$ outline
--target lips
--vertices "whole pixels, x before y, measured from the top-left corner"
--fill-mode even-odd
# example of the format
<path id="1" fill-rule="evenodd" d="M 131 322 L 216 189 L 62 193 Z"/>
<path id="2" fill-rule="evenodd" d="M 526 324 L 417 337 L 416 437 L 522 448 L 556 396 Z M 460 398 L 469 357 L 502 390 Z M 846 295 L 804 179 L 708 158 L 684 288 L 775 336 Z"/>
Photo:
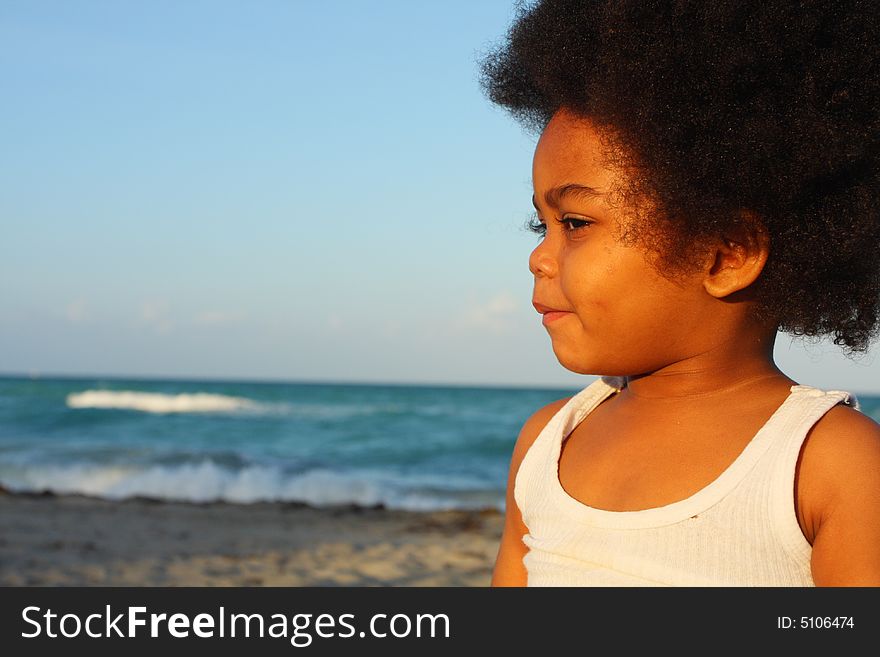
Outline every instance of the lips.
<path id="1" fill-rule="evenodd" d="M 537 311 L 542 314 L 560 312 L 558 313 L 567 312 L 571 312 L 561 308 L 552 307 L 535 301 L 533 301 L 533 305 Z"/>
<path id="2" fill-rule="evenodd" d="M 543 315 L 542 322 L 545 326 L 572 313 L 566 310 L 546 305 L 536 301 L 533 301 L 533 305 L 539 313 Z"/>

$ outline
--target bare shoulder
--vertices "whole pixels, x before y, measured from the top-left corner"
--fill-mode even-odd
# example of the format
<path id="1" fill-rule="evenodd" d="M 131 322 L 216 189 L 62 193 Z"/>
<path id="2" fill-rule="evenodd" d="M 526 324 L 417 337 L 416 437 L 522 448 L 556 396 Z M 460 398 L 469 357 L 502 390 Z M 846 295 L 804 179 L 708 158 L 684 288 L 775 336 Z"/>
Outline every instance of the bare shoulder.
<path id="1" fill-rule="evenodd" d="M 839 404 L 829 410 L 812 428 L 805 443 L 802 459 L 802 468 L 810 468 L 809 474 L 818 477 L 818 481 L 830 484 L 837 482 L 842 484 L 859 473 L 877 478 L 880 482 L 880 454 L 880 425 L 870 417 L 850 407 Z"/>
<path id="2" fill-rule="evenodd" d="M 514 446 L 510 462 L 506 494 L 505 522 L 491 582 L 491 586 L 525 586 L 527 582 L 527 575 L 523 562 L 523 558 L 528 550 L 522 539 L 528 531 L 515 500 L 514 491 L 516 476 L 523 458 L 542 430 L 552 418 L 571 398 L 570 397 L 551 402 L 532 413 L 524 422 Z"/>
<path id="3" fill-rule="evenodd" d="M 819 585 L 880 585 L 880 425 L 870 417 L 850 407 L 838 405 L 828 411 L 812 428 L 804 445 L 799 471 L 799 496 L 805 507 L 801 520 L 807 537 L 813 545 L 813 578 Z"/>

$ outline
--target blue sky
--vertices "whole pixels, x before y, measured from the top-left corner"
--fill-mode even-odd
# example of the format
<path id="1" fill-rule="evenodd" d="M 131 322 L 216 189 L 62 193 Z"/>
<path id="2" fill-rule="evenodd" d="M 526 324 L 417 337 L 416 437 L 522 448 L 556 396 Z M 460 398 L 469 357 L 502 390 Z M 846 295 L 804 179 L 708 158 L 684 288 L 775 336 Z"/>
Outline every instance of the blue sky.
<path id="1" fill-rule="evenodd" d="M 0 5 L 0 77 L 5 99 L 0 108 L 0 217 L 4 234 L 0 267 L 0 372 L 299 380 L 581 386 L 588 380 L 559 366 L 531 300 L 528 256 L 538 238 L 522 229 L 531 212 L 530 161 L 535 138 L 481 96 L 476 60 L 507 28 L 514 13 L 511 0 L 430 3 L 397 1 L 123 2 L 3 1 Z M 778 364 L 791 376 L 810 385 L 880 393 L 880 367 L 875 354 L 853 363 L 828 344 L 805 345 L 782 336 L 777 347 Z"/>

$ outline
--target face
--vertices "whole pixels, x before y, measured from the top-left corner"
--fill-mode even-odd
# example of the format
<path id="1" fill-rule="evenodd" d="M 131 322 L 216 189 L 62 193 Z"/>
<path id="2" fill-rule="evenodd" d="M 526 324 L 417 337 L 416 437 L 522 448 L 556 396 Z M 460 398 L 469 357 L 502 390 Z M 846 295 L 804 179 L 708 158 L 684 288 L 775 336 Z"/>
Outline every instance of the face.
<path id="1" fill-rule="evenodd" d="M 548 315 L 543 319 L 557 358 L 566 369 L 583 374 L 631 376 L 647 373 L 690 357 L 707 348 L 713 307 L 703 287 L 700 272 L 670 280 L 659 273 L 649 261 L 650 255 L 642 246 L 621 244 L 618 237 L 626 224 L 626 212 L 610 207 L 607 195 L 618 174 L 602 164 L 599 135 L 591 123 L 562 111 L 553 116 L 537 144 L 533 162 L 534 202 L 545 234 L 530 256 L 529 267 L 534 276 L 534 302 L 565 311 L 562 315 Z"/>

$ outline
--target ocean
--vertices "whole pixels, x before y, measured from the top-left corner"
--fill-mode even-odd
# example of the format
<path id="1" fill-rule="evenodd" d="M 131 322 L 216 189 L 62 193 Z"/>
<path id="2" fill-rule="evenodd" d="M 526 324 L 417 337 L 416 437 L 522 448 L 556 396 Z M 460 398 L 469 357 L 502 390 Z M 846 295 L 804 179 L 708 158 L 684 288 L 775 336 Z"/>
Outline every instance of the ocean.
<path id="1" fill-rule="evenodd" d="M 510 453 L 523 422 L 540 406 L 578 391 L 574 390 L 355 384 L 196 381 L 105 378 L 5 378 L 0 378 L 0 484 L 11 491 L 85 495 L 116 499 L 138 496 L 171 501 L 250 503 L 260 501 L 302 502 L 315 506 L 350 505 L 421 511 L 494 508 L 503 510 Z"/>
<path id="2" fill-rule="evenodd" d="M 0 378 L 0 485 L 14 492 L 46 492 L 120 499 L 137 496 L 172 501 L 248 503 L 262 501 L 300 502 L 315 506 L 350 505 L 421 511 L 494 508 L 503 511 L 509 458 L 519 430 L 529 415 L 544 404 L 576 393 L 578 388 L 547 389 L 359 384 L 194 381 L 105 378 L 4 378 Z M 880 421 L 880 397 L 859 395 L 862 411 Z"/>

